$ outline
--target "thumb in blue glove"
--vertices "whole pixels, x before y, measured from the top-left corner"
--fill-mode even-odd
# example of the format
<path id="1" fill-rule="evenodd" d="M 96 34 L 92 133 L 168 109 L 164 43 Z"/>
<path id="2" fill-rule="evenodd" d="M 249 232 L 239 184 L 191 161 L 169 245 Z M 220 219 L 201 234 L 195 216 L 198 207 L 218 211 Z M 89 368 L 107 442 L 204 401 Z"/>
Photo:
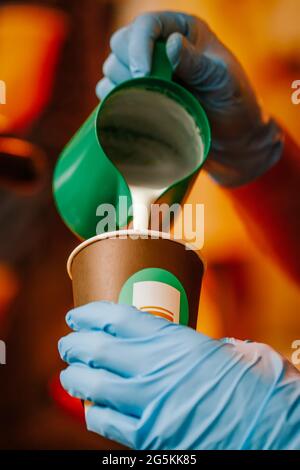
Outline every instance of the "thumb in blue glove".
<path id="1" fill-rule="evenodd" d="M 59 341 L 60 356 L 70 365 L 61 375 L 62 386 L 73 396 L 93 402 L 86 410 L 87 429 L 136 449 L 295 449 L 300 447 L 300 374 L 277 353 L 266 345 L 233 340 L 215 341 L 186 327 L 171 323 L 128 306 L 97 302 L 72 310 L 67 316 L 67 323 L 75 331 Z"/>

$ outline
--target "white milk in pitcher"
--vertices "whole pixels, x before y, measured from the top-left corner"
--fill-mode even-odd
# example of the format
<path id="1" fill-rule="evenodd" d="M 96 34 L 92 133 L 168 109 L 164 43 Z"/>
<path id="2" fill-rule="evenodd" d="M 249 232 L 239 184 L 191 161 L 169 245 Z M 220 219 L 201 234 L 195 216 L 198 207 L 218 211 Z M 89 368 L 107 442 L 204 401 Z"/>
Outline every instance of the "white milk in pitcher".
<path id="1" fill-rule="evenodd" d="M 104 107 L 99 126 L 101 144 L 107 156 L 123 175 L 131 191 L 133 210 L 133 227 L 137 230 L 148 229 L 151 205 L 172 185 L 188 176 L 202 163 L 204 156 L 204 147 L 199 131 L 193 118 L 179 103 L 159 92 L 133 88 L 117 92 L 109 98 Z"/>

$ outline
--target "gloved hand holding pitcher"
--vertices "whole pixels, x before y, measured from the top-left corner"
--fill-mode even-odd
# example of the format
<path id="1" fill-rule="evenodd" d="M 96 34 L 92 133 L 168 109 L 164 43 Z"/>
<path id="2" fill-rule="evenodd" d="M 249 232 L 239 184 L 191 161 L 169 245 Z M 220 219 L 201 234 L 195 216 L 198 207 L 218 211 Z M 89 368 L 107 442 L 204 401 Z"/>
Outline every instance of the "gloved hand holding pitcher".
<path id="1" fill-rule="evenodd" d="M 264 115 L 244 71 L 236 59 L 202 20 L 182 13 L 160 12 L 142 15 L 131 24 L 115 33 L 111 40 L 111 54 L 103 66 L 104 78 L 96 85 L 100 104 L 65 149 L 57 164 L 54 177 L 54 193 L 58 209 L 67 226 L 84 241 L 74 251 L 69 258 L 68 271 L 72 279 L 75 309 L 67 314 L 67 324 L 74 331 L 59 341 L 59 353 L 68 366 L 61 374 L 62 385 L 73 396 L 88 401 L 85 407 L 87 429 L 135 449 L 295 449 L 300 447 L 300 374 L 276 352 L 266 345 L 232 339 L 214 340 L 196 332 L 198 307 L 205 264 L 198 249 L 186 240 L 175 238 L 168 233 L 150 230 L 149 210 L 154 203 L 182 204 L 200 169 L 204 168 L 216 182 L 225 188 L 239 188 L 262 178 L 278 165 L 284 152 L 284 133 L 273 119 Z M 114 207 L 116 217 L 98 232 L 102 205 Z"/>

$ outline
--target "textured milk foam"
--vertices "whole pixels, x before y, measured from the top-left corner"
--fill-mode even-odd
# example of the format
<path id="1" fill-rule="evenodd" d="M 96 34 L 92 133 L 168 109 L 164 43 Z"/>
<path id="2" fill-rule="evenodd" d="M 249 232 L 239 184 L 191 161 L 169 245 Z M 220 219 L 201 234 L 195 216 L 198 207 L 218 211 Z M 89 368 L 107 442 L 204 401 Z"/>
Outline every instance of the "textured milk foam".
<path id="1" fill-rule="evenodd" d="M 151 206 L 167 188 L 191 174 L 204 159 L 204 147 L 199 131 L 192 116 L 177 102 L 161 93 L 153 91 L 132 88 L 114 94 L 106 103 L 99 123 L 100 139 L 106 154 L 123 175 L 131 191 L 133 207 L 133 225 L 136 230 L 148 228 L 150 211 Z"/>

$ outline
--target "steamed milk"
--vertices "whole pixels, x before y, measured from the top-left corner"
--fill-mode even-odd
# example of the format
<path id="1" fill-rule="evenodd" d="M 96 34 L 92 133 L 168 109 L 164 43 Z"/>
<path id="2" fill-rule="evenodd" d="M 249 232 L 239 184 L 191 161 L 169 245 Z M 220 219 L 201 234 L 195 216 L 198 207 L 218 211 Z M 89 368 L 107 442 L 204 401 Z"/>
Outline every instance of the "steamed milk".
<path id="1" fill-rule="evenodd" d="M 167 188 L 187 176 L 202 162 L 204 153 L 203 143 L 194 120 L 182 106 L 168 97 L 158 92 L 132 88 L 114 94 L 105 104 L 99 126 L 101 143 L 106 154 L 123 175 L 131 191 L 133 207 L 133 228 L 139 230 L 148 228 L 151 204 L 155 202 Z"/>

